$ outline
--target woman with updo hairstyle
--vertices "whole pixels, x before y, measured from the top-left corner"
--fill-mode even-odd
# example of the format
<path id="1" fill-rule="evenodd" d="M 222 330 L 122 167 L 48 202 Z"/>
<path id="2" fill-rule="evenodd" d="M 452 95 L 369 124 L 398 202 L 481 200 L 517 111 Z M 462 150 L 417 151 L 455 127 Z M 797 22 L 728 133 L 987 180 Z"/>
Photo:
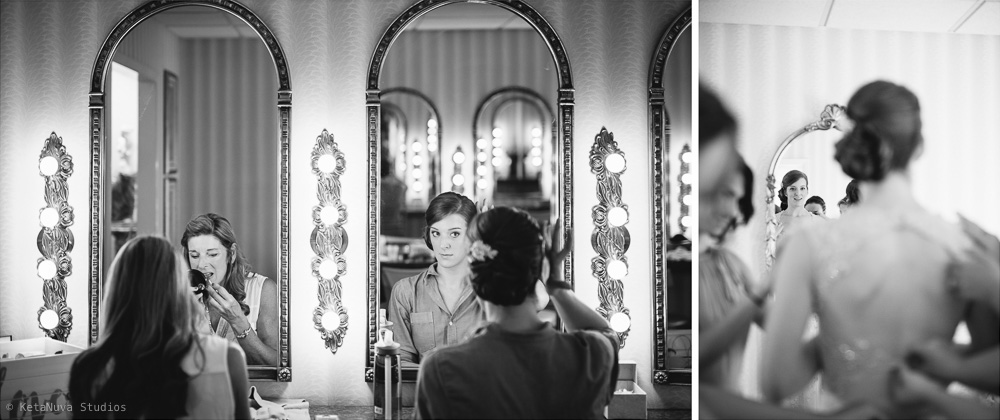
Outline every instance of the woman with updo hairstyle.
<path id="1" fill-rule="evenodd" d="M 476 299 L 469 281 L 470 270 L 467 258 L 470 243 L 467 236 L 468 224 L 478 212 L 477 206 L 466 196 L 452 192 L 445 192 L 432 199 L 425 213 L 426 226 L 424 230 L 423 239 L 437 261 L 420 274 L 399 280 L 393 285 L 389 302 L 388 316 L 392 326 L 394 340 L 400 344 L 401 361 L 420 364 L 429 351 L 445 346 L 456 344 L 468 338 L 484 319 L 483 311 Z"/>
<path id="2" fill-rule="evenodd" d="M 250 264 L 237 241 L 235 232 L 229 220 L 215 213 L 208 213 L 196 217 L 188 223 L 181 239 L 181 245 L 190 267 L 203 273 L 208 283 L 202 299 L 209 322 L 208 327 L 212 332 L 231 341 L 238 342 L 245 353 L 250 365 L 277 365 L 277 351 L 279 335 L 278 323 L 277 285 L 274 280 L 253 271 Z"/>
<path id="3" fill-rule="evenodd" d="M 965 321 L 972 338 L 968 356 L 997 345 L 997 317 L 989 307 L 963 296 L 950 273 L 970 262 L 976 245 L 960 228 L 927 211 L 914 197 L 908 167 L 922 145 L 920 109 L 916 96 L 905 87 L 880 80 L 861 87 L 850 99 L 846 112 L 855 122 L 854 129 L 836 144 L 836 157 L 846 174 L 864 183 L 864 199 L 841 218 L 791 235 L 773 271 L 775 296 L 766 324 L 761 383 L 765 398 L 775 403 L 799 392 L 819 372 L 828 402 L 823 408 L 833 411 L 847 403 L 870 404 L 890 418 L 933 418 L 939 415 L 924 404 L 911 404 L 898 398 L 897 388 L 913 378 L 900 374 L 910 360 L 907 356 L 914 348 L 936 340 L 951 344 L 958 325 Z M 813 349 L 802 342 L 807 322 L 813 313 L 821 324 Z M 925 381 L 943 389 L 945 384 Z"/>
<path id="4" fill-rule="evenodd" d="M 554 232 L 560 232 L 558 222 L 554 229 L 543 228 L 525 211 L 508 207 L 498 207 L 477 215 L 469 225 L 470 253 L 473 288 L 486 313 L 488 324 L 477 331 L 476 335 L 463 343 L 435 351 L 424 360 L 419 373 L 415 409 L 415 418 L 601 418 L 616 386 L 619 340 L 604 318 L 577 298 L 568 283 L 561 280 L 562 262 L 570 250 Z M 538 312 L 548 299 L 549 294 L 568 332 L 559 332 L 539 317 Z M 570 234 L 564 241 L 567 245 L 573 242 Z"/>

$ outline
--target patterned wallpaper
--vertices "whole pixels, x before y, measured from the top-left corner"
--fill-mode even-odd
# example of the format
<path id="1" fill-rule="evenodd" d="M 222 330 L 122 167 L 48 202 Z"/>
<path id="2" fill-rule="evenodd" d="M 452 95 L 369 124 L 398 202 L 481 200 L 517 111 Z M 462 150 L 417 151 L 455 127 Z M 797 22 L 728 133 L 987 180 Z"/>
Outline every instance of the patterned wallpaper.
<path id="1" fill-rule="evenodd" d="M 308 163 L 313 140 L 325 127 L 335 136 L 348 160 L 346 180 L 366 177 L 365 82 L 370 55 L 384 30 L 412 1 L 243 1 L 271 27 L 289 59 L 292 83 L 290 277 L 293 382 L 261 385 L 264 395 L 305 398 L 313 404 L 370 405 L 371 393 L 363 378 L 366 332 L 363 322 L 366 304 L 365 249 L 360 245 L 347 248 L 348 272 L 344 282 L 344 297 L 351 319 L 344 346 L 335 356 L 324 349 L 310 319 L 316 301 L 316 286 L 310 275 L 310 217 L 315 185 Z M 88 82 L 98 48 L 118 20 L 141 2 L 78 1 L 0 2 L 0 246 L 0 333 L 22 338 L 40 337 L 34 314 L 41 302 L 41 283 L 34 274 L 37 211 L 42 205 L 42 179 L 37 175 L 36 160 L 44 140 L 52 130 L 62 136 L 77 167 L 69 183 L 69 201 L 78 215 L 73 229 L 78 242 L 71 255 L 76 265 L 69 282 L 69 304 L 76 318 L 70 344 L 85 345 L 89 166 L 89 149 L 87 125 Z M 655 45 L 668 25 L 691 4 L 687 1 L 532 0 L 528 1 L 555 28 L 567 48 L 576 90 L 574 209 L 577 290 L 583 300 L 597 307 L 597 286 L 587 263 L 594 255 L 588 243 L 591 208 L 597 203 L 595 179 L 588 171 L 587 156 L 594 137 L 603 125 L 613 132 L 630 165 L 622 180 L 626 185 L 623 200 L 630 205 L 632 241 L 629 257 L 631 272 L 625 280 L 625 302 L 636 319 L 621 358 L 638 362 L 640 385 L 649 394 L 648 407 L 690 406 L 689 388 L 653 387 L 650 382 L 650 311 L 649 198 L 646 90 L 649 65 Z M 349 201 L 346 229 L 355 244 L 364 244 L 366 203 L 363 198 Z M 345 185 L 344 197 L 365 197 L 364 184 Z"/>

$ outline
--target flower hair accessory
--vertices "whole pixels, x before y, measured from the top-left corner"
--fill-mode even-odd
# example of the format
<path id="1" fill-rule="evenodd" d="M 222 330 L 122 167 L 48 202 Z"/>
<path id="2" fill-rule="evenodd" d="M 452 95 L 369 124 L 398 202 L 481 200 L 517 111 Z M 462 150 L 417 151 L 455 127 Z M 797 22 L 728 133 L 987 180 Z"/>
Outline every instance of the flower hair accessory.
<path id="1" fill-rule="evenodd" d="M 484 262 L 497 256 L 498 252 L 492 248 L 481 240 L 473 242 L 469 251 L 469 262 Z"/>

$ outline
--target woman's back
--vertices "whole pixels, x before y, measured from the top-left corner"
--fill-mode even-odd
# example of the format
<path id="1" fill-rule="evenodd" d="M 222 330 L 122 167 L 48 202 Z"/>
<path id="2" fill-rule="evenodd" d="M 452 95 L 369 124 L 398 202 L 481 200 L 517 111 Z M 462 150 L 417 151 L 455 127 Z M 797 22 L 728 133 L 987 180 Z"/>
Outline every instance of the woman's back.
<path id="1" fill-rule="evenodd" d="M 186 405 L 188 418 L 197 419 L 218 419 L 233 418 L 236 414 L 234 403 L 233 387 L 230 376 L 227 356 L 230 347 L 239 348 L 237 344 L 232 344 L 224 338 L 212 335 L 202 334 L 199 338 L 203 352 L 203 357 L 195 345 L 182 361 L 182 368 L 190 377 Z"/>
<path id="2" fill-rule="evenodd" d="M 894 209 L 861 206 L 836 222 L 819 226 L 803 234 L 812 252 L 809 294 L 820 323 L 819 356 L 824 373 L 824 386 L 842 400 L 865 400 L 885 410 L 891 410 L 887 393 L 888 373 L 893 364 L 901 361 L 908 349 L 932 339 L 950 340 L 963 314 L 965 303 L 950 291 L 946 277 L 949 264 L 966 244 L 959 230 L 920 208 Z"/>

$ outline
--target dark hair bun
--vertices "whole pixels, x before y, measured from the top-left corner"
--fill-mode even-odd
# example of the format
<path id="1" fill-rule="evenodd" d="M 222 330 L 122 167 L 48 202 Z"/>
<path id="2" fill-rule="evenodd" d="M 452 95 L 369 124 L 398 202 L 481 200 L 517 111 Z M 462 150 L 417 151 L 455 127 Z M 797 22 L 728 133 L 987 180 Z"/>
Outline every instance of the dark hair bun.
<path id="1" fill-rule="evenodd" d="M 847 114 L 855 123 L 855 127 L 836 144 L 835 159 L 840 163 L 845 174 L 861 181 L 880 181 L 891 171 L 906 168 L 918 146 L 922 143 L 920 109 L 919 101 L 913 93 L 904 87 L 886 81 L 876 81 L 863 86 L 853 95 L 848 104 Z"/>
<path id="2" fill-rule="evenodd" d="M 884 178 L 889 169 L 889 163 L 891 159 L 891 150 L 888 146 L 872 129 L 863 124 L 856 127 L 835 144 L 835 160 L 840 163 L 844 173 L 852 178 L 865 181 L 872 180 L 876 181 Z"/>
<path id="3" fill-rule="evenodd" d="M 542 259 L 542 232 L 536 220 L 527 213 L 519 209 L 507 207 L 497 207 L 476 216 L 470 225 L 469 235 L 472 241 L 481 241 L 497 252 L 494 257 L 470 263 L 473 289 L 479 297 L 498 305 L 508 306 L 521 304 L 528 295 L 533 292 L 535 283 L 540 278 Z"/>

